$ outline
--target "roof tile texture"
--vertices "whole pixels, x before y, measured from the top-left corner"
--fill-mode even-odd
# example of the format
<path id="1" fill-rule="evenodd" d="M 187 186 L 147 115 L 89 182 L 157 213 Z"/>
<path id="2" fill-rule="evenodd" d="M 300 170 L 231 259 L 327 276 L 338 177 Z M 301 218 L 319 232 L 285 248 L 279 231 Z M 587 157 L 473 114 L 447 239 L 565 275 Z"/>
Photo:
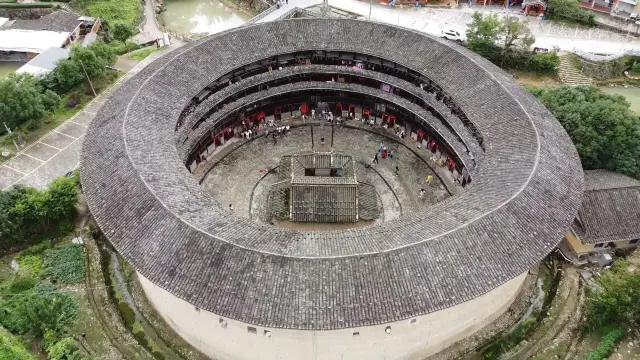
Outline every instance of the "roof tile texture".
<path id="1" fill-rule="evenodd" d="M 93 215 L 111 242 L 136 269 L 154 283 L 198 307 L 226 317 L 261 326 L 298 329 L 335 329 L 386 323 L 441 310 L 484 294 L 534 265 L 557 245 L 577 212 L 583 194 L 582 172 L 575 148 L 554 117 L 506 73 L 464 49 L 421 34 L 386 25 L 354 20 L 320 19 L 297 19 L 250 26 L 216 35 L 174 51 L 146 67 L 111 97 L 89 127 L 84 144 L 81 170 L 83 187 Z M 278 228 L 235 217 L 214 204 L 184 167 L 175 145 L 175 124 L 182 110 L 208 83 L 239 65 L 273 55 L 307 49 L 349 50 L 383 57 L 423 73 L 453 96 L 484 136 L 486 154 L 467 190 L 420 213 L 409 214 L 397 221 L 370 227 L 331 232 L 303 232 Z"/>

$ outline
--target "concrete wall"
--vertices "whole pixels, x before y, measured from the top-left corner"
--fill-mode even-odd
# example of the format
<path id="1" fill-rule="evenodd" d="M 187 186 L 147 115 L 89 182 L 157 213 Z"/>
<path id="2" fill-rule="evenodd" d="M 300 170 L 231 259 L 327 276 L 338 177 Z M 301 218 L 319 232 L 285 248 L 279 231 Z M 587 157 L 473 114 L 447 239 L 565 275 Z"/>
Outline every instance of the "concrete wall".
<path id="1" fill-rule="evenodd" d="M 276 360 L 293 359 L 368 359 L 422 359 L 443 349 L 454 342 L 470 335 L 490 323 L 507 310 L 518 293 L 526 276 L 526 272 L 490 292 L 475 299 L 444 310 L 411 319 L 382 325 L 329 331 L 304 331 L 266 328 L 255 326 L 219 316 L 207 311 L 199 309 L 157 286 L 138 273 L 140 282 L 149 300 L 168 323 L 186 340 L 204 353 L 217 360 L 240 359 L 272 359 Z M 385 332 L 386 326 L 392 327 L 390 335 Z M 250 325 L 256 332 L 249 332 Z"/>

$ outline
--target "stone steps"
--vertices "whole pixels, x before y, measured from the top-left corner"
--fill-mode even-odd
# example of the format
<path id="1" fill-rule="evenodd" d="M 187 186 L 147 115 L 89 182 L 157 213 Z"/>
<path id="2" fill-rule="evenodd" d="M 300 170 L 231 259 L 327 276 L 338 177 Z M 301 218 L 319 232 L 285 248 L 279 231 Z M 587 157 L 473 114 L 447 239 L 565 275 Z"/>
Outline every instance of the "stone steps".
<path id="1" fill-rule="evenodd" d="M 558 71 L 558 75 L 560 79 L 563 84 L 573 86 L 588 85 L 592 84 L 592 79 L 589 78 L 582 74 L 580 70 L 576 69 L 572 62 L 569 54 L 563 54 L 559 56 L 560 60 L 560 65 Z"/>

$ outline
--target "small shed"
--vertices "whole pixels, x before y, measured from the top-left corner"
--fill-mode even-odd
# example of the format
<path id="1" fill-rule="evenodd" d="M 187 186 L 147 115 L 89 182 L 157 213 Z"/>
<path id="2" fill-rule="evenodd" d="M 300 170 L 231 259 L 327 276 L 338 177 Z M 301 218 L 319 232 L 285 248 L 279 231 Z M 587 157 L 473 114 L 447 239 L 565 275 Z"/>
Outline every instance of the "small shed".
<path id="1" fill-rule="evenodd" d="M 39 54 L 17 70 L 16 74 L 30 74 L 34 76 L 42 76 L 52 71 L 56 68 L 58 61 L 69 58 L 69 50 L 67 49 L 51 47 Z"/>

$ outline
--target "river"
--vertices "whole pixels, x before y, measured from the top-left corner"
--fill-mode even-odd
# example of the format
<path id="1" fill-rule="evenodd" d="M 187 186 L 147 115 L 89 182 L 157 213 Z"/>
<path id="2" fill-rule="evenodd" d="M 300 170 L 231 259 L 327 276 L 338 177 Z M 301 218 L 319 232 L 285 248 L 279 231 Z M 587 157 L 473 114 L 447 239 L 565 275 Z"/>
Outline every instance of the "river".
<path id="1" fill-rule="evenodd" d="M 0 79 L 1 79 L 8 75 L 9 73 L 14 72 L 21 67 L 25 63 L 15 62 L 0 62 Z"/>
<path id="2" fill-rule="evenodd" d="M 640 115 L 640 88 L 636 87 L 627 87 L 629 88 L 621 87 L 606 87 L 602 86 L 604 87 L 599 87 L 602 91 L 608 94 L 616 94 L 624 96 L 630 104 L 630 109 Z"/>
<path id="3" fill-rule="evenodd" d="M 228 7 L 218 0 L 165 0 L 166 11 L 162 13 L 162 20 L 166 28 L 181 34 L 196 33 L 206 33 L 211 34 L 223 31 L 243 24 L 252 17 L 251 15 Z"/>

